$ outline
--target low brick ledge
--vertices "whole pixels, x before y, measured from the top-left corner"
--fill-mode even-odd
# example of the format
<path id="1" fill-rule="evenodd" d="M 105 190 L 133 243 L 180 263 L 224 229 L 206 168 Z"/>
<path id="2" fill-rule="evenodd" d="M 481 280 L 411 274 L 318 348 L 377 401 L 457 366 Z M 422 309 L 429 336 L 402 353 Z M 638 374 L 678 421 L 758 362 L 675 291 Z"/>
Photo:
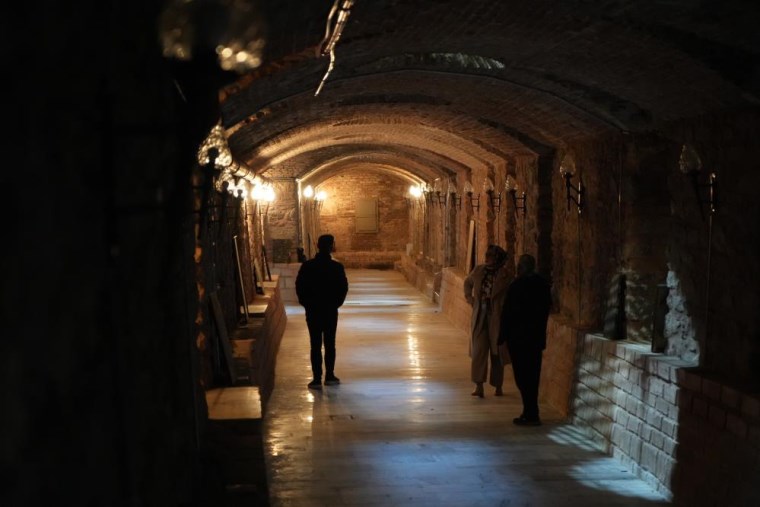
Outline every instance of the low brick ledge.
<path id="1" fill-rule="evenodd" d="M 579 345 L 579 359 L 572 406 L 572 421 L 587 431 L 603 450 L 620 460 L 634 473 L 664 494 L 680 500 L 688 498 L 692 505 L 710 505 L 721 500 L 715 493 L 724 490 L 726 481 L 734 484 L 735 501 L 742 502 L 748 499 L 739 492 L 757 490 L 746 478 L 747 463 L 760 464 L 760 402 L 757 393 L 749 393 L 733 387 L 689 363 L 674 357 L 651 352 L 648 345 L 622 341 L 614 341 L 598 335 L 586 334 Z"/>

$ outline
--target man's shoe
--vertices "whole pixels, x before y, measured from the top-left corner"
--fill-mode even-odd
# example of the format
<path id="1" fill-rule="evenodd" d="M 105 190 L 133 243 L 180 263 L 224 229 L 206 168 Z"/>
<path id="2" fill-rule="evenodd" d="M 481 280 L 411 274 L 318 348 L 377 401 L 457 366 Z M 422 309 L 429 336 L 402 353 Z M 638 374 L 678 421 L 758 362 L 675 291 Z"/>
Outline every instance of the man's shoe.
<path id="1" fill-rule="evenodd" d="M 504 395 L 503 390 L 501 387 L 496 387 L 494 395 L 497 396 L 502 396 Z"/>
<path id="2" fill-rule="evenodd" d="M 335 385 L 340 384 L 340 379 L 333 375 L 331 376 L 326 376 L 324 384 L 327 385 Z"/>
<path id="3" fill-rule="evenodd" d="M 322 389 L 322 385 L 321 380 L 317 379 L 313 379 L 308 385 L 308 388 L 311 389 L 321 390 Z"/>
<path id="4" fill-rule="evenodd" d="M 520 426 L 541 426 L 541 422 L 539 418 L 531 419 L 527 418 L 524 416 L 520 416 L 513 419 L 513 424 Z"/>

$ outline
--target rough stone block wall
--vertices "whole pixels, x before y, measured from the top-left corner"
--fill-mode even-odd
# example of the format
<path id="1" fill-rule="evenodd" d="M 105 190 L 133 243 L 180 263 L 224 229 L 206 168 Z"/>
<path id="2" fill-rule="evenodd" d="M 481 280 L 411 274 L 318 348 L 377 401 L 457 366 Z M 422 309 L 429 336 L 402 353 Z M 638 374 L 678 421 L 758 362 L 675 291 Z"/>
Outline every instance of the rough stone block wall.
<path id="1" fill-rule="evenodd" d="M 672 207 L 671 246 L 668 257 L 669 276 L 676 280 L 685 298 L 678 308 L 684 318 L 683 324 L 672 327 L 673 335 L 668 335 L 669 341 L 678 340 L 681 332 L 696 333 L 700 346 L 700 365 L 716 372 L 736 383 L 750 383 L 757 389 L 760 384 L 760 321 L 757 317 L 757 309 L 760 305 L 760 293 L 757 289 L 760 271 L 757 255 L 760 233 L 756 218 L 760 216 L 760 202 L 755 194 L 760 182 L 760 171 L 749 169 L 757 167 L 757 132 L 760 128 L 760 115 L 755 111 L 746 111 L 739 114 L 704 117 L 681 125 L 672 136 L 693 146 L 702 160 L 703 170 L 698 182 L 705 185 L 708 171 L 715 171 L 718 183 L 718 205 L 710 237 L 706 204 L 701 202 L 703 218 L 690 179 L 679 172 L 675 162 L 670 173 L 669 187 L 673 197 Z M 672 310 L 669 316 L 674 322 L 681 319 Z M 707 199 L 706 189 L 702 188 L 702 198 Z M 708 252 L 712 257 L 708 273 Z M 675 145 L 676 158 L 681 146 Z M 706 296 L 708 285 L 710 294 Z"/>
<path id="2" fill-rule="evenodd" d="M 294 179 L 281 179 L 272 182 L 276 196 L 275 201 L 268 205 L 263 205 L 267 210 L 266 224 L 267 226 L 267 237 L 270 241 L 276 239 L 292 239 L 294 246 L 297 242 L 299 226 L 297 216 L 298 203 L 297 186 Z M 274 251 L 272 245 L 267 245 L 270 252 Z"/>
<path id="3" fill-rule="evenodd" d="M 575 144 L 570 152 L 560 154 L 555 162 L 550 182 L 553 193 L 553 228 L 551 237 L 554 254 L 552 261 L 552 278 L 560 313 L 565 317 L 589 327 L 601 327 L 605 305 L 608 281 L 612 278 L 619 255 L 619 231 L 617 207 L 610 206 L 617 196 L 615 179 L 618 171 L 613 169 L 620 166 L 620 150 L 617 139 L 600 139 L 593 142 Z M 575 187 L 581 178 L 584 186 L 584 205 L 581 215 L 574 203 L 567 204 L 567 191 L 559 170 L 560 163 L 566 156 L 574 159 L 576 175 L 570 181 Z"/>
<path id="4" fill-rule="evenodd" d="M 689 363 L 672 357 L 651 353 L 645 345 L 611 341 L 603 337 L 587 334 L 582 341 L 582 348 L 573 403 L 573 422 L 589 432 L 601 448 L 620 460 L 637 475 L 665 494 L 672 496 L 675 504 L 693 506 L 722 505 L 757 505 L 760 501 L 760 488 L 756 480 L 760 473 L 760 398 L 716 381 L 689 367 Z"/>
<path id="5" fill-rule="evenodd" d="M 298 304 L 297 296 L 295 290 L 295 280 L 301 265 L 300 263 L 282 264 L 272 264 L 271 270 L 273 275 L 278 275 L 280 296 L 283 302 L 289 304 Z"/>

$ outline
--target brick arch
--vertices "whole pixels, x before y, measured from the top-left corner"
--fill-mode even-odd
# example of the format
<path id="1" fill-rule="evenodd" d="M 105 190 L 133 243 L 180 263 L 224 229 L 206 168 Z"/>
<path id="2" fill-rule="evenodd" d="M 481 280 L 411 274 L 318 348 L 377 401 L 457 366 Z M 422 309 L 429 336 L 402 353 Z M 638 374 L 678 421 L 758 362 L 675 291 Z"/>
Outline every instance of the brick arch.
<path id="1" fill-rule="evenodd" d="M 297 177 L 327 160 L 346 157 L 359 150 L 366 159 L 375 153 L 384 158 L 394 158 L 400 163 L 407 159 L 417 160 L 423 165 L 439 168 L 438 172 L 456 173 L 469 168 L 491 167 L 505 163 L 508 154 L 491 148 L 488 144 L 471 140 L 453 133 L 421 125 L 395 126 L 389 130 L 383 130 L 382 125 L 372 124 L 333 126 L 322 128 L 318 124 L 305 126 L 282 137 L 259 146 L 242 162 L 257 172 L 267 172 L 273 175 L 288 172 Z"/>
<path id="2" fill-rule="evenodd" d="M 531 148 L 542 147 L 540 143 L 531 141 L 528 136 L 517 132 L 509 132 L 483 124 L 479 119 L 438 110 L 410 111 L 406 108 L 394 108 L 392 117 L 375 107 L 352 107 L 349 115 L 343 116 L 339 114 L 328 116 L 319 121 L 297 124 L 300 118 L 287 121 L 285 130 L 264 132 L 248 126 L 232 130 L 230 145 L 236 159 L 256 172 L 273 177 L 300 177 L 317 166 L 342 158 L 376 159 L 404 166 L 416 166 L 421 177 L 444 174 L 448 176 L 475 168 L 503 166 L 516 155 L 535 153 L 524 144 L 530 141 Z"/>
<path id="3" fill-rule="evenodd" d="M 511 130 L 500 127 L 497 120 L 488 121 L 484 113 L 422 104 L 376 104 L 326 105 L 316 108 L 301 102 L 301 97 L 293 99 L 287 109 L 268 121 L 261 120 L 231 124 L 225 118 L 224 123 L 231 147 L 239 157 L 264 145 L 276 144 L 296 133 L 309 129 L 317 130 L 326 128 L 371 125 L 380 133 L 398 128 L 411 128 L 418 127 L 438 130 L 469 138 L 484 149 L 501 155 L 513 153 L 532 152 L 532 146 L 551 144 L 546 139 L 534 137 L 528 132 L 512 126 Z"/>
<path id="4" fill-rule="evenodd" d="M 354 157 L 346 157 L 328 163 L 315 168 L 304 174 L 299 178 L 302 184 L 311 184 L 315 187 L 324 181 L 343 173 L 350 171 L 373 171 L 387 173 L 402 179 L 410 184 L 418 184 L 440 176 L 433 174 L 421 174 L 404 166 L 393 165 L 376 161 L 369 161 Z"/>
<path id="5" fill-rule="evenodd" d="M 286 94 L 279 89 L 268 92 L 266 84 L 226 100 L 222 105 L 222 121 L 231 137 L 245 136 L 250 141 L 241 149 L 251 149 L 252 145 L 270 138 L 281 131 L 318 120 L 355 121 L 365 113 L 396 117 L 419 118 L 436 124 L 441 129 L 462 127 L 471 131 L 473 136 L 489 135 L 488 122 L 507 126 L 501 132 L 507 149 L 531 151 L 522 141 L 527 139 L 530 144 L 560 146 L 570 140 L 619 130 L 619 126 L 588 112 L 557 95 L 509 84 L 489 76 L 480 76 L 412 70 L 338 79 L 334 81 L 331 93 L 316 99 L 307 90 L 299 89 Z"/>

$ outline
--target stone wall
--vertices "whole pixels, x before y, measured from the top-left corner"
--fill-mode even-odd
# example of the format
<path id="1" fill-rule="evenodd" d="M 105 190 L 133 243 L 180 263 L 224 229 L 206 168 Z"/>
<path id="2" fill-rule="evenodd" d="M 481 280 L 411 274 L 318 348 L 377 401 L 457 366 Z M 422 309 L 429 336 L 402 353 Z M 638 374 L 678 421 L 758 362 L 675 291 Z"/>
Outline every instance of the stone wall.
<path id="1" fill-rule="evenodd" d="M 295 290 L 295 280 L 301 265 L 300 263 L 295 263 L 285 264 L 277 263 L 272 265 L 272 274 L 278 276 L 278 287 L 280 292 L 280 296 L 283 302 L 287 304 L 298 304 L 297 296 Z"/>
<path id="2" fill-rule="evenodd" d="M 565 417 L 570 416 L 572 408 L 570 402 L 576 379 L 576 366 L 578 358 L 578 345 L 581 334 L 563 318 L 557 314 L 551 314 L 547 326 L 547 347 L 544 352 L 540 386 L 540 399 L 557 410 Z"/>
<path id="3" fill-rule="evenodd" d="M 760 395 L 726 384 L 697 369 L 683 368 L 676 371 L 678 392 L 677 397 L 678 413 L 675 460 L 671 485 L 678 505 L 699 507 L 711 505 L 760 505 L 760 486 L 757 481 L 760 476 Z"/>
<path id="4" fill-rule="evenodd" d="M 397 262 L 395 268 L 403 274 L 409 283 L 416 287 L 416 288 L 432 301 L 436 299 L 435 293 L 440 289 L 436 285 L 436 276 L 426 267 L 426 263 L 422 260 L 415 261 L 411 257 L 404 255 L 399 262 Z"/>
<path id="5" fill-rule="evenodd" d="M 400 261 L 405 252 L 401 251 L 382 251 L 378 252 L 372 251 L 352 251 L 348 252 L 345 251 L 334 254 L 334 258 L 343 264 L 345 268 L 386 269 L 393 269 L 396 262 Z"/>
<path id="6" fill-rule="evenodd" d="M 760 202 L 755 195 L 760 182 L 760 171 L 756 170 L 759 151 L 754 133 L 760 129 L 760 116 L 754 110 L 738 114 L 703 117 L 674 127 L 670 134 L 674 140 L 671 158 L 676 160 L 682 143 L 689 143 L 701 157 L 702 171 L 695 181 L 700 186 L 695 190 L 693 180 L 679 171 L 676 161 L 672 163 L 668 181 L 672 199 L 672 219 L 667 260 L 672 279 L 677 281 L 683 298 L 669 310 L 669 342 L 688 340 L 694 336 L 700 345 L 700 364 L 732 382 L 750 384 L 755 389 L 760 389 L 760 324 L 756 310 L 760 305 L 760 267 L 756 254 L 760 240 Z M 709 172 L 715 172 L 718 182 L 716 211 L 711 220 L 707 203 L 708 196 L 706 185 Z"/>
<path id="7" fill-rule="evenodd" d="M 587 334 L 581 340 L 577 376 L 571 410 L 573 423 L 587 431 L 601 448 L 621 461 L 634 473 L 662 492 L 673 497 L 678 505 L 698 506 L 717 505 L 751 505 L 760 500 L 760 490 L 755 483 L 760 470 L 760 403 L 757 396 L 726 385 L 689 366 L 687 362 L 671 357 L 650 352 L 648 346 L 610 340 L 597 335 Z"/>
<path id="8" fill-rule="evenodd" d="M 464 294 L 464 288 L 463 284 L 465 276 L 458 268 L 443 268 L 440 296 L 441 310 L 455 327 L 469 335 L 471 331 L 471 322 L 472 308 L 465 299 Z"/>
<path id="9" fill-rule="evenodd" d="M 333 234 L 336 238 L 336 256 L 340 257 L 353 252 L 362 252 L 366 255 L 374 251 L 380 256 L 405 251 L 409 238 L 409 211 L 404 197 L 407 193 L 409 185 L 408 181 L 394 175 L 371 170 L 363 170 L 354 172 L 344 172 L 331 177 L 318 185 L 318 190 L 326 192 L 327 197 L 319 216 L 319 224 L 320 232 Z M 357 232 L 355 225 L 355 210 L 357 199 L 376 199 L 378 215 L 378 232 Z"/>
<path id="10" fill-rule="evenodd" d="M 646 346 L 613 341 L 597 335 L 587 334 L 581 340 L 576 387 L 572 402 L 573 422 L 588 432 L 600 448 L 619 459 L 639 476 L 661 491 L 668 494 L 675 457 L 678 414 L 676 376 L 677 368 L 686 363 L 650 352 Z"/>

